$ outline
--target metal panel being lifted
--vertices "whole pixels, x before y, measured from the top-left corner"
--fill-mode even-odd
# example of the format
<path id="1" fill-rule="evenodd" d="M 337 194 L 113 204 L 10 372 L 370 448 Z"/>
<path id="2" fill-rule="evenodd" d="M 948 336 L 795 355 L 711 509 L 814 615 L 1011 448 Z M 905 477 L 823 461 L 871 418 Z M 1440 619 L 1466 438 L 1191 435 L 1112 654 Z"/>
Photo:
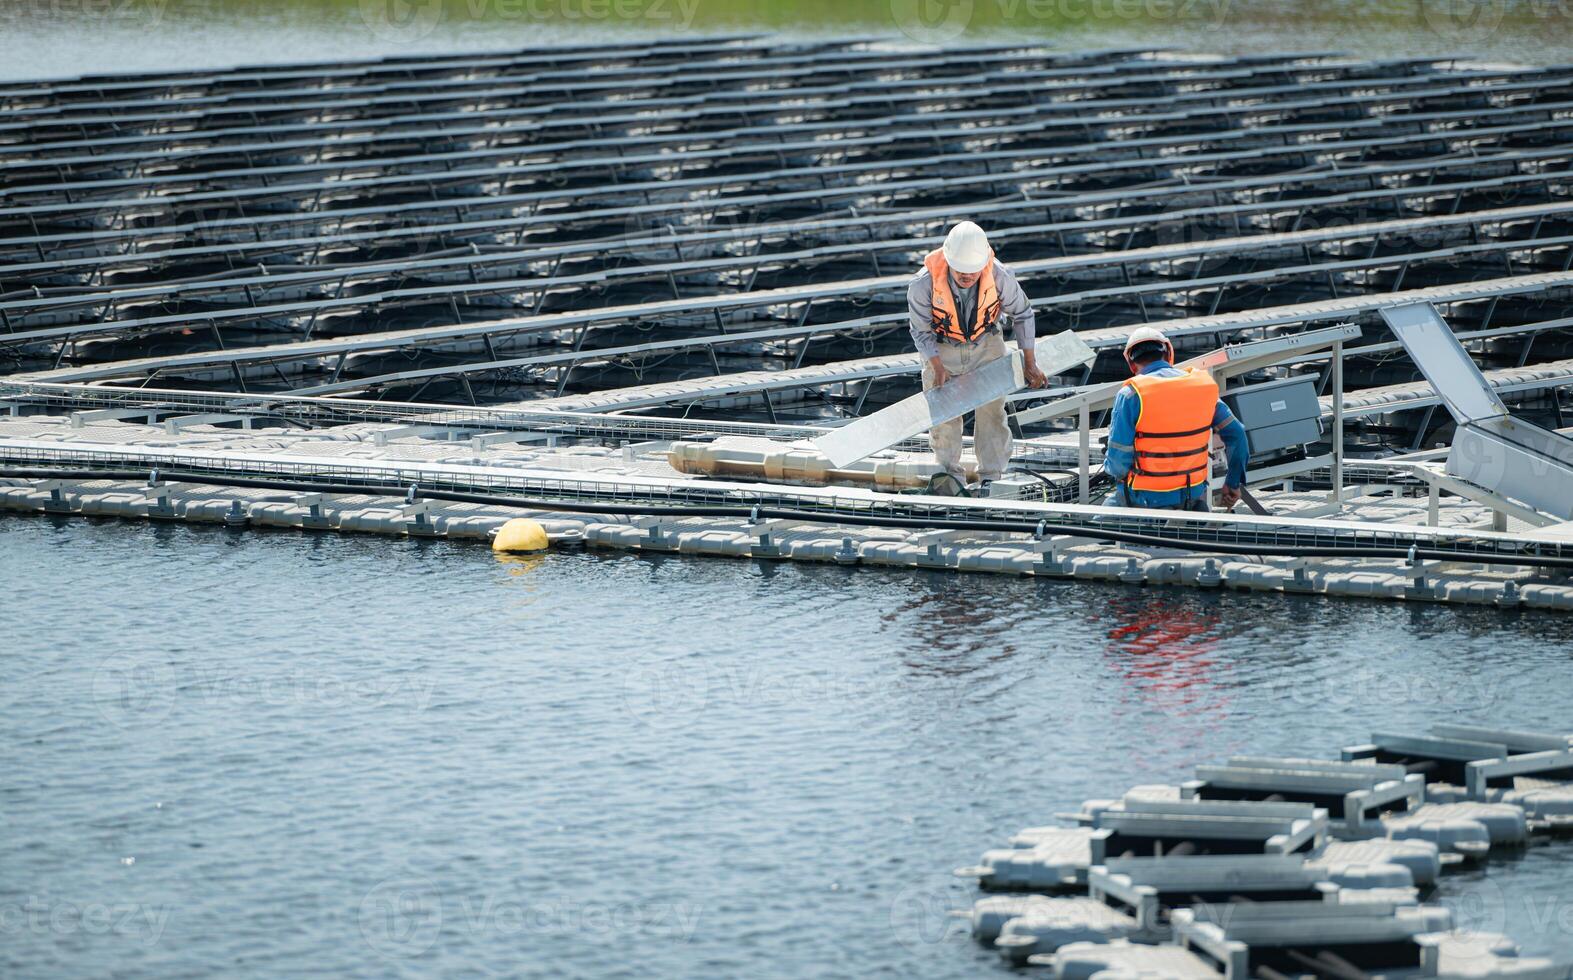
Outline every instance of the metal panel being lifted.
<path id="1" fill-rule="evenodd" d="M 1007 355 L 976 370 L 960 375 L 938 388 L 915 394 L 873 414 L 853 421 L 814 440 L 815 447 L 828 458 L 835 467 L 842 468 L 937 425 L 1019 390 L 1024 384 L 1023 362 L 1020 352 L 1010 351 Z"/>
<path id="2" fill-rule="evenodd" d="M 844 467 L 913 436 L 1019 390 L 1024 384 L 1021 353 L 1012 350 L 1003 358 L 962 375 L 936 389 L 918 393 L 869 416 L 854 421 L 814 440 L 815 447 L 837 467 Z M 1035 353 L 1044 375 L 1053 376 L 1093 361 L 1097 353 L 1070 330 L 1038 342 Z"/>

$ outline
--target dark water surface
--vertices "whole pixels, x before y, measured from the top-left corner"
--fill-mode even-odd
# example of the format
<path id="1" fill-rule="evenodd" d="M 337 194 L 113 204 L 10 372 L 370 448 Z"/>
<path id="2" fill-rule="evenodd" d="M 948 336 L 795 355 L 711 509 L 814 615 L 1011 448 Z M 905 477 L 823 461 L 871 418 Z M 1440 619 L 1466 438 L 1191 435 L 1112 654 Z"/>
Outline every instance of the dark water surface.
<path id="1" fill-rule="evenodd" d="M 500 561 L 482 546 L 0 516 L 0 761 L 0 976 L 786 976 L 1006 976 L 943 912 L 970 904 L 972 890 L 948 874 L 1021 827 L 1139 782 L 1177 781 L 1196 764 L 1240 752 L 1327 754 L 1372 732 L 1475 719 L 1566 729 L 1573 714 L 1573 619 L 1536 614 L 1119 588 L 891 571 L 584 553 Z M 1448 882 L 1442 894 L 1469 927 L 1508 930 L 1530 949 L 1573 958 L 1573 847 L 1561 845 Z"/>
<path id="2" fill-rule="evenodd" d="M 944 912 L 969 906 L 974 892 L 948 873 L 1021 827 L 1139 782 L 1173 781 L 1232 752 L 1329 754 L 1377 729 L 1415 729 L 1454 719 L 1573 729 L 1573 618 L 789 565 L 590 554 L 499 561 L 483 548 L 430 542 L 0 517 L 0 978 L 244 976 L 1008 976 Z M 322 5 L 332 24 L 283 4 L 0 2 L 0 76 L 10 78 L 627 39 L 603 22 L 532 23 L 488 2 L 411 35 L 378 27 L 379 0 Z M 1412 4 L 1369 19 L 1361 6 L 1243 3 L 1180 6 L 1207 16 L 1101 14 L 1067 34 L 1054 18 L 1014 35 L 1076 48 L 1150 43 L 1211 51 L 1335 48 L 1383 58 L 1459 52 L 1542 62 L 1573 59 L 1566 4 L 1488 5 L 1486 21 L 1427 18 Z M 1448 879 L 1442 895 L 1467 927 L 1509 931 L 1529 949 L 1573 959 L 1573 845 Z M 790 25 L 798 31 L 901 33 L 910 3 L 890 1 L 888 19 L 835 3 Z M 770 26 L 711 2 L 677 25 L 647 14 L 634 28 L 652 34 Z M 999 16 L 980 5 L 971 40 L 993 41 Z"/>

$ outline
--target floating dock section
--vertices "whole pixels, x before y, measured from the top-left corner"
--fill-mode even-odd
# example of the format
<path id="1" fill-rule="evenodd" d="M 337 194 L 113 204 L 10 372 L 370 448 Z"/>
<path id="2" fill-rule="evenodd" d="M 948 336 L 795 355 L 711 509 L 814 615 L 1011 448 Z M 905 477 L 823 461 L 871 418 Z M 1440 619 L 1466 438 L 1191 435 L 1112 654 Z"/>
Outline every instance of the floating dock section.
<path id="1" fill-rule="evenodd" d="M 1557 483 L 1529 488 L 1517 467 L 1469 466 L 1466 454 L 1562 460 L 1573 368 L 1573 69 L 1420 58 L 1371 62 L 1318 51 L 1227 57 L 1138 49 L 1075 51 L 1019 44 L 922 51 L 878 39 L 813 42 L 724 37 L 376 61 L 114 75 L 0 85 L 0 509 L 487 540 L 509 518 L 534 517 L 557 545 L 861 565 L 1548 609 L 1573 609 L 1573 529 Z M 927 496 L 935 465 L 911 423 L 888 429 L 897 443 L 861 457 L 877 413 L 919 392 L 903 291 L 922 258 L 958 219 L 980 222 L 1035 304 L 1039 337 L 1090 353 L 1055 366 L 1049 389 L 1009 395 L 1017 441 L 1010 474 L 984 499 Z M 1312 435 L 1252 459 L 1252 513 L 1155 516 L 1101 509 L 1100 445 L 1126 336 L 1154 323 L 1231 392 L 1271 382 L 1293 387 Z M 1460 419 L 1458 396 L 1414 359 L 1393 310 L 1429 308 L 1501 415 Z"/>
<path id="2" fill-rule="evenodd" d="M 979 865 L 957 870 L 991 891 L 966 912 L 974 937 L 1016 965 L 1032 965 L 1057 978 L 1440 977 L 1512 977 L 1566 980 L 1573 966 L 1523 955 L 1504 937 L 1465 930 L 1446 907 L 1427 903 L 1448 875 L 1464 867 L 1489 872 L 1492 855 L 1535 847 L 1564 848 L 1573 840 L 1573 736 L 1450 725 L 1421 736 L 1385 734 L 1344 750 L 1342 759 L 1244 757 L 1197 769 L 1197 778 L 1177 785 L 1137 787 L 1118 800 L 1089 800 L 1061 825 L 1025 829 L 1010 840 L 1011 848 L 986 852 Z"/>

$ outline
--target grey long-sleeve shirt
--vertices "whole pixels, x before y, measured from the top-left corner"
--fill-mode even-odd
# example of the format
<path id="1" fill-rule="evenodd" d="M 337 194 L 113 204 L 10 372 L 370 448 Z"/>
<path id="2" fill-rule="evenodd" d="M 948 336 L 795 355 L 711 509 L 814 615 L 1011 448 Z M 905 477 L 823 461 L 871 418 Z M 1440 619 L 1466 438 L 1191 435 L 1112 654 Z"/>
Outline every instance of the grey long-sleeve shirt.
<path id="1" fill-rule="evenodd" d="M 1013 334 L 1020 348 L 1025 351 L 1033 350 L 1035 338 L 1035 314 L 1015 275 L 1002 263 L 995 260 L 993 268 L 996 287 L 1000 295 L 1002 314 L 1009 316 Z M 932 300 L 932 280 L 927 268 L 920 270 L 910 283 L 907 294 L 910 316 L 910 332 L 916 349 L 925 359 L 937 356 L 940 339 L 934 332 L 931 318 Z M 967 289 L 959 287 L 952 276 L 950 284 L 958 315 L 965 322 L 971 322 L 975 314 L 977 285 Z M 1003 329 L 997 322 L 996 328 Z"/>

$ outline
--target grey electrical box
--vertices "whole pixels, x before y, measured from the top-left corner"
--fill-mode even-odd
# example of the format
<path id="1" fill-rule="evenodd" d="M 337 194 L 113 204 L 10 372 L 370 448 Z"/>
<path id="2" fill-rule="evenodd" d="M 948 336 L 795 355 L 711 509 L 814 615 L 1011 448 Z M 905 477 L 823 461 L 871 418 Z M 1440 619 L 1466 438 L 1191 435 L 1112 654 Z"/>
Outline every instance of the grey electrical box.
<path id="1" fill-rule="evenodd" d="M 1251 455 L 1257 456 L 1315 443 L 1321 438 L 1321 409 L 1315 376 L 1301 376 L 1236 388 L 1223 395 L 1223 400 L 1247 430 Z"/>

